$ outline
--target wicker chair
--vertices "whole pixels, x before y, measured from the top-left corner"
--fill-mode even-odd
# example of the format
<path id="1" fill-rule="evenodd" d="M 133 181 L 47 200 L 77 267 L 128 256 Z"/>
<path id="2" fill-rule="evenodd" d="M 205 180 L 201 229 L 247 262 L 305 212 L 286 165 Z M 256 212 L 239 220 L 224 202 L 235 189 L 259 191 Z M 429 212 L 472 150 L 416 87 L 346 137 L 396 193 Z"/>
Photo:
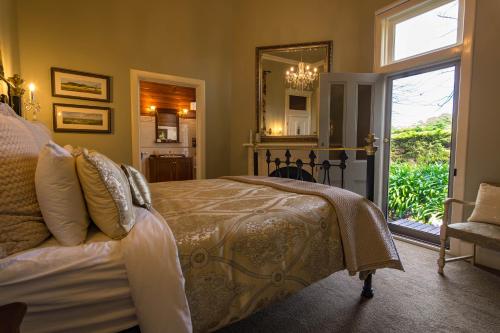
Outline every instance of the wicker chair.
<path id="1" fill-rule="evenodd" d="M 444 203 L 445 209 L 442 226 L 440 232 L 440 237 L 441 247 L 438 262 L 438 274 L 444 274 L 443 270 L 446 263 L 461 260 L 471 259 L 471 263 L 475 265 L 476 245 L 493 250 L 500 251 L 500 226 L 494 224 L 478 222 L 468 222 L 450 223 L 450 209 L 452 203 L 457 203 L 466 206 L 475 206 L 475 202 L 468 202 L 452 198 L 448 198 Z M 474 246 L 473 254 L 445 259 L 445 248 L 448 237 L 456 238 L 473 244 Z"/>

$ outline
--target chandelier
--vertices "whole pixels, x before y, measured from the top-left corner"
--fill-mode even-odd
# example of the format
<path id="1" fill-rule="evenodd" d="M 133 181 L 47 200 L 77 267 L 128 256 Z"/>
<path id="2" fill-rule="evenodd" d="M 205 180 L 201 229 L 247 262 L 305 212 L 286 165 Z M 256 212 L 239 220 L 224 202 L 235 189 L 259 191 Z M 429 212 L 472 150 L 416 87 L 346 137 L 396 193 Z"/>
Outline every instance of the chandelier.
<path id="1" fill-rule="evenodd" d="M 290 87 L 294 89 L 307 90 L 311 90 L 315 81 L 319 77 L 317 68 L 316 67 L 312 70 L 310 69 L 310 65 L 306 64 L 301 61 L 298 65 L 298 69 L 297 72 L 293 66 L 288 70 L 286 72 L 285 78 Z"/>

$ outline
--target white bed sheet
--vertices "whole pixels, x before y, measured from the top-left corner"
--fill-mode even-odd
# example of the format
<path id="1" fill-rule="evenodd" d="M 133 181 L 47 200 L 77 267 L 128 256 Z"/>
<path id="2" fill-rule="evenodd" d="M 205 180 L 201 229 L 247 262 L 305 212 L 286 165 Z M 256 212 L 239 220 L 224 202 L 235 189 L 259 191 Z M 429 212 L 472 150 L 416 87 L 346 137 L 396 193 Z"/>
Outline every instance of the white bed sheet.
<path id="1" fill-rule="evenodd" d="M 142 332 L 192 332 L 189 310 L 184 291 L 184 281 L 177 255 L 177 250 L 173 236 L 168 226 L 159 215 L 137 207 L 137 223 L 128 236 L 120 241 L 112 240 L 97 230 L 91 230 L 84 245 L 69 247 L 60 246 L 53 237 L 37 248 L 16 254 L 0 260 L 0 305 L 20 301 L 28 304 L 28 311 L 21 328 L 23 332 L 116 332 L 140 324 Z"/>

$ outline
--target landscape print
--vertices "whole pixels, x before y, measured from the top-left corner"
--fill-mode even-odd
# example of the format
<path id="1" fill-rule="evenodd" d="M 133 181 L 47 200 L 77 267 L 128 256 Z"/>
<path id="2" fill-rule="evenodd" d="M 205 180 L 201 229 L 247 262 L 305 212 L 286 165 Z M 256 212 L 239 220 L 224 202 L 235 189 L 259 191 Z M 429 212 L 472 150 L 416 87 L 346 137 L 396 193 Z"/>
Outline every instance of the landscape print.
<path id="1" fill-rule="evenodd" d="M 55 97 L 59 97 L 109 102 L 111 101 L 111 77 L 105 75 L 89 73 L 54 67 L 51 68 L 52 84 L 52 95 Z"/>
<path id="2" fill-rule="evenodd" d="M 53 103 L 53 124 L 55 132 L 75 132 L 98 133 L 111 133 L 111 108 L 106 107 Z"/>
<path id="3" fill-rule="evenodd" d="M 102 126 L 104 121 L 103 114 L 95 113 L 91 113 L 77 112 L 61 111 L 62 123 L 64 124 L 81 125 L 85 125 Z"/>
<path id="4" fill-rule="evenodd" d="M 102 93 L 102 84 L 99 82 L 93 82 L 61 77 L 61 90 L 87 93 L 101 95 Z"/>

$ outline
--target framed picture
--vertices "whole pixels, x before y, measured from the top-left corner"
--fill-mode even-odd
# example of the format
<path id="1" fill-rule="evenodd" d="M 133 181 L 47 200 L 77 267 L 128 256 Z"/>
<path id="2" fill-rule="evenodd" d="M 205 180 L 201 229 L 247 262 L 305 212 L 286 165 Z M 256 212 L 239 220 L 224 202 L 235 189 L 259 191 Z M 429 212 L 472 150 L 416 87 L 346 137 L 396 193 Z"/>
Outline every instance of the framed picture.
<path id="1" fill-rule="evenodd" d="M 51 67 L 52 92 L 52 96 L 57 97 L 71 98 L 107 102 L 111 102 L 111 77 L 109 76 L 82 72 L 59 68 Z"/>
<path id="2" fill-rule="evenodd" d="M 99 133 L 111 133 L 111 109 L 107 107 L 89 106 L 81 105 L 63 104 L 53 103 L 53 128 L 55 132 L 76 132 Z"/>

